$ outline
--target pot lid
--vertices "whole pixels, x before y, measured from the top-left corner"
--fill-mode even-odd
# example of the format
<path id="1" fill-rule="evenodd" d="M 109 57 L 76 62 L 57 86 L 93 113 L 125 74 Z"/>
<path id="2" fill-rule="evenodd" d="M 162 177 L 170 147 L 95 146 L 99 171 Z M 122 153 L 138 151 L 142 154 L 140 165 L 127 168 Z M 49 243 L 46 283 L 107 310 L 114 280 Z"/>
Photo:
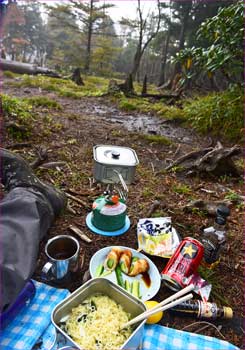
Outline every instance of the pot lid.
<path id="1" fill-rule="evenodd" d="M 139 162 L 136 152 L 132 149 L 127 147 L 116 146 L 110 145 L 98 145 L 93 147 L 94 160 L 97 162 L 104 164 L 113 165 L 132 166 L 136 166 Z"/>

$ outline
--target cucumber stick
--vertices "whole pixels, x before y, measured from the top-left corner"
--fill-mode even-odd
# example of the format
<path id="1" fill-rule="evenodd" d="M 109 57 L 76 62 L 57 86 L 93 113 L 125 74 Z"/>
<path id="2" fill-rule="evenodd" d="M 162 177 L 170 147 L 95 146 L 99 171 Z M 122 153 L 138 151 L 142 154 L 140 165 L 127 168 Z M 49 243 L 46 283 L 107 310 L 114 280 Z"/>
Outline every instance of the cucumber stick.
<path id="1" fill-rule="evenodd" d="M 101 264 L 97 266 L 95 273 L 95 277 L 100 277 L 104 271 L 104 266 Z"/>
<path id="2" fill-rule="evenodd" d="M 137 298 L 140 298 L 140 282 L 138 280 L 134 280 L 131 285 L 131 294 Z"/>
<path id="3" fill-rule="evenodd" d="M 127 290 L 130 294 L 131 292 L 131 284 L 127 279 L 125 282 L 125 286 L 126 292 Z"/>
<path id="4" fill-rule="evenodd" d="M 124 281 L 123 279 L 122 272 L 119 265 L 118 265 L 115 270 L 116 276 L 117 281 L 118 285 L 124 288 Z"/>
<path id="5" fill-rule="evenodd" d="M 104 271 L 100 276 L 100 277 L 104 277 L 112 273 L 112 271 Z"/>

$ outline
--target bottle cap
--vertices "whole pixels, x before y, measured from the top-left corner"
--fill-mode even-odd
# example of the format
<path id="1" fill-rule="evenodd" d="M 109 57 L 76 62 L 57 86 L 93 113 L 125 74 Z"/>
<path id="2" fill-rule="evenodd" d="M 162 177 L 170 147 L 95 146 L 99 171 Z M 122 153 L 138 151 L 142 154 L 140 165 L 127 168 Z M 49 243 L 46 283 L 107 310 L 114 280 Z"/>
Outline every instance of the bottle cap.
<path id="1" fill-rule="evenodd" d="M 223 204 L 224 205 L 219 205 L 217 208 L 216 213 L 218 217 L 220 216 L 226 218 L 230 215 L 230 210 L 227 206 Z"/>
<path id="2" fill-rule="evenodd" d="M 228 307 L 224 307 L 224 318 L 229 319 L 233 318 L 233 312 L 232 308 Z"/>

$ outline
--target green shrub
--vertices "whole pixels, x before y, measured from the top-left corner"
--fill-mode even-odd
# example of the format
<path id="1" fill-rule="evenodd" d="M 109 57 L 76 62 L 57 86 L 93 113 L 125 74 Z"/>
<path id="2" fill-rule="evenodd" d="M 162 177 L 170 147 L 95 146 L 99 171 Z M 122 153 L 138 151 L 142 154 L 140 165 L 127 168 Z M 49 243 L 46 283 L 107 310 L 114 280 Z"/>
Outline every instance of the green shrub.
<path id="1" fill-rule="evenodd" d="M 13 117 L 19 120 L 25 121 L 32 117 L 32 115 L 30 112 L 30 106 L 28 102 L 16 97 L 11 97 L 7 95 L 3 94 L 0 94 L 0 96 L 2 103 L 3 112 L 5 116 Z"/>
<path id="2" fill-rule="evenodd" d="M 29 136 L 32 129 L 32 122 L 34 118 L 31 112 L 31 106 L 25 101 L 15 97 L 11 97 L 7 95 L 1 94 L 0 93 L 0 97 L 4 116 L 8 118 L 12 123 L 7 124 L 7 129 L 9 134 L 15 139 L 20 140 L 27 138 Z"/>
<path id="3" fill-rule="evenodd" d="M 185 105 L 183 111 L 187 122 L 198 131 L 202 133 L 206 133 L 210 132 L 216 136 L 222 136 L 231 141 L 239 142 L 243 140 L 244 123 L 243 114 L 244 116 L 243 96 L 243 92 L 241 88 L 237 87 L 233 87 L 223 92 L 213 93 L 203 97 L 199 97 L 194 100 L 189 100 Z"/>

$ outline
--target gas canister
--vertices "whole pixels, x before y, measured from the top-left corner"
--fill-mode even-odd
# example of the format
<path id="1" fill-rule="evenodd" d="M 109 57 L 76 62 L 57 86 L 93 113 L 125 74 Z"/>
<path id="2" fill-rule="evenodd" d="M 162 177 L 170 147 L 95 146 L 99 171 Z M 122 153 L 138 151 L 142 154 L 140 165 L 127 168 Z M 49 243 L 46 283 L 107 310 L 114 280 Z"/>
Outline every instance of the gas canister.
<path id="1" fill-rule="evenodd" d="M 164 284 L 172 290 L 177 291 L 185 287 L 187 283 L 188 278 L 197 271 L 203 257 L 204 251 L 204 247 L 198 240 L 188 237 L 181 241 L 175 252 L 170 259 L 166 266 L 161 273 L 161 276 Z"/>

